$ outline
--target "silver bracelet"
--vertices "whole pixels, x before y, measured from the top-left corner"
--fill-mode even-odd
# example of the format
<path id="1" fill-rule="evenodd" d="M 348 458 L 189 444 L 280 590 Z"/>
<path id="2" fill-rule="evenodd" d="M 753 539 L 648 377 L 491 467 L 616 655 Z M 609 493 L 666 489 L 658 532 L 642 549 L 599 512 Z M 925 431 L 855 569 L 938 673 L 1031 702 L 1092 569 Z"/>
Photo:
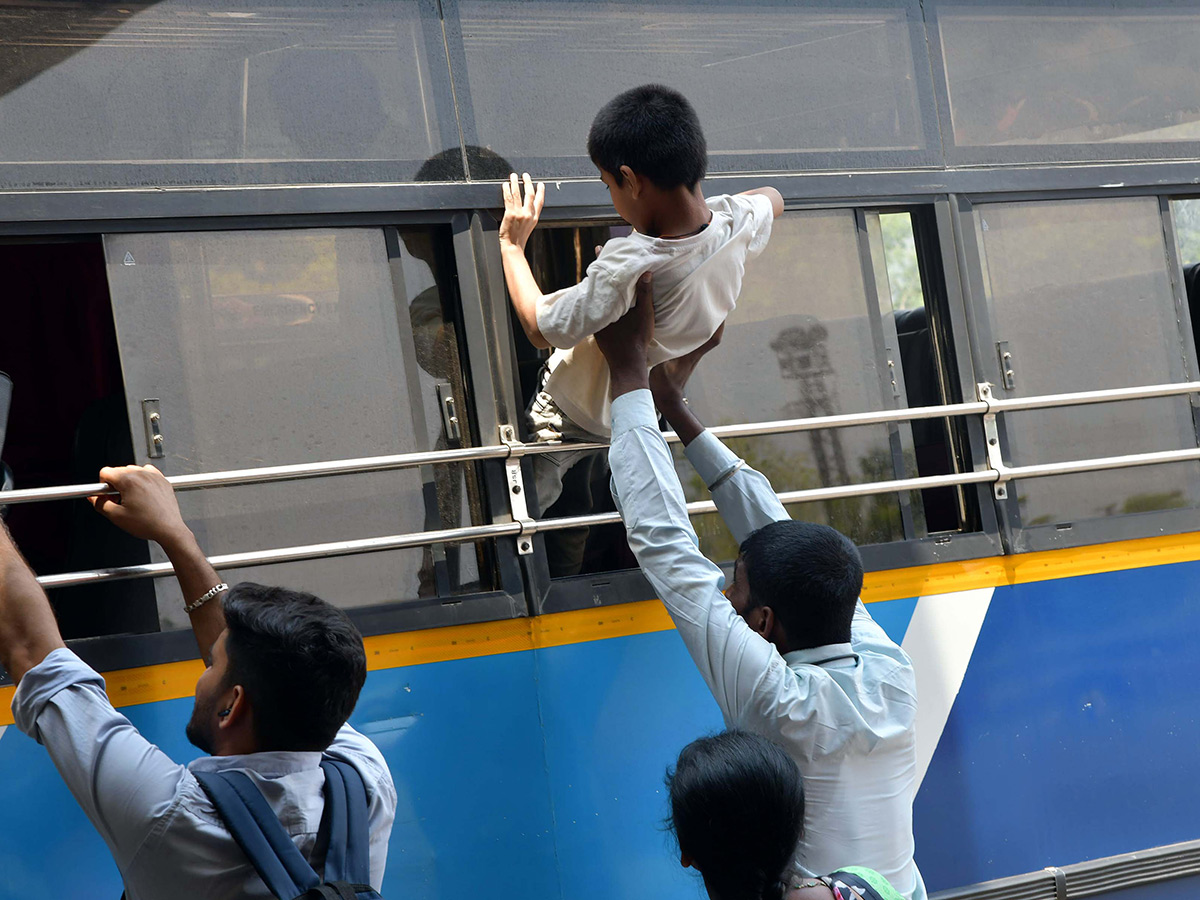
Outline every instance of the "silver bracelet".
<path id="1" fill-rule="evenodd" d="M 208 591 L 192 603 L 185 605 L 184 610 L 189 614 L 197 610 L 210 600 L 219 594 L 229 589 L 227 583 L 219 583 Z"/>
<path id="2" fill-rule="evenodd" d="M 708 486 L 710 493 L 725 483 L 747 464 L 743 459 L 738 459 L 734 465 L 716 479 L 712 484 Z"/>

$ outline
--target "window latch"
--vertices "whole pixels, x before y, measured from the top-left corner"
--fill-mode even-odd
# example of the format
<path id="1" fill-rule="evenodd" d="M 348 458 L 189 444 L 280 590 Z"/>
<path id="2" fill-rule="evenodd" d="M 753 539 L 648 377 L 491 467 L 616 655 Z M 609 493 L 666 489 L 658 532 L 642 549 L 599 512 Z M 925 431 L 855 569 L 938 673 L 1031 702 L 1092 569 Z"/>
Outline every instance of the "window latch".
<path id="1" fill-rule="evenodd" d="M 436 385 L 436 392 L 441 413 L 444 433 L 448 442 L 452 444 L 461 444 L 462 438 L 462 432 L 460 419 L 457 413 L 456 401 L 452 393 L 452 385 L 448 382 L 441 382 Z"/>
<path id="2" fill-rule="evenodd" d="M 1015 377 L 1012 353 L 1009 349 L 1009 345 L 1007 341 L 997 341 L 996 345 L 1002 384 L 1006 390 L 1013 390 L 1015 387 Z"/>
<path id="3" fill-rule="evenodd" d="M 158 398 L 142 399 L 142 409 L 147 445 L 147 456 L 151 459 L 156 459 L 164 457 L 164 436 L 162 432 L 160 402 Z"/>

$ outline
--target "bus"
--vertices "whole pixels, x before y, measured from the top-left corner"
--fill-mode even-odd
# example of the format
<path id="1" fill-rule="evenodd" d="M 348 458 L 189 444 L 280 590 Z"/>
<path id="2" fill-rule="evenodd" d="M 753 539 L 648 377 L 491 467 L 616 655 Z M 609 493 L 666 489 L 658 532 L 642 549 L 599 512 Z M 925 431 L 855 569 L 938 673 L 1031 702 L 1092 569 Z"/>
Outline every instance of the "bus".
<path id="1" fill-rule="evenodd" d="M 87 507 L 101 465 L 152 462 L 176 482 L 185 517 L 225 578 L 302 587 L 347 608 L 366 638 L 370 673 L 352 722 L 385 752 L 400 794 L 383 895 L 410 898 L 697 898 L 703 888 L 679 866 L 664 834 L 663 772 L 686 742 L 722 727 L 718 711 L 629 552 L 610 500 L 601 445 L 552 507 L 541 509 L 529 473 L 533 445 L 523 419 L 543 357 L 512 324 L 497 241 L 501 180 L 511 169 L 547 181 L 547 208 L 528 252 L 544 289 L 573 284 L 620 223 L 583 147 L 592 115 L 618 91 L 653 80 L 681 89 L 696 105 L 709 142 L 708 195 L 773 184 L 787 201 L 765 253 L 751 265 L 723 340 L 689 385 L 690 403 L 739 454 L 769 477 L 794 516 L 837 526 L 863 548 L 867 608 L 913 658 L 919 690 L 916 858 L 929 890 L 944 899 L 1191 898 L 1200 888 L 1200 714 L 1200 371 L 1196 362 L 1200 249 L 1200 5 L 1162 0 L 808 0 L 245 0 L 0 0 L 0 433 L 5 521 L 49 592 L 68 644 L 103 675 L 116 706 L 177 761 L 195 757 L 183 734 L 200 665 L 169 567 L 156 548 L 118 532 Z M 0 896 L 118 897 L 120 875 L 40 747 L 11 726 L 11 681 L 0 687 Z M 737 550 L 682 455 L 678 466 L 705 554 L 727 565 Z"/>

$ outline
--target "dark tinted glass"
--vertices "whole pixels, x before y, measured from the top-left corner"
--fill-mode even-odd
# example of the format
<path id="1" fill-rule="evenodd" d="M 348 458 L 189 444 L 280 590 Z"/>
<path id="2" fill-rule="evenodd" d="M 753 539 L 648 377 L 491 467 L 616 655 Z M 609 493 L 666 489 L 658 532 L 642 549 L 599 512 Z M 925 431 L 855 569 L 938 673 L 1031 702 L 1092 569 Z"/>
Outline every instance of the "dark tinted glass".
<path id="1" fill-rule="evenodd" d="M 1061 160 L 1195 155 L 1195 143 L 1200 137 L 1200 59 L 1195 40 L 1200 28 L 1200 11 L 1183 4 L 1160 7 L 1125 1 L 1116 3 L 1035 4 L 1011 6 L 945 4 L 937 7 L 938 36 L 948 90 L 953 142 L 960 148 L 995 147 L 993 151 L 972 151 L 966 158 L 1001 161 L 1013 159 Z"/>
<path id="2" fill-rule="evenodd" d="M 148 5 L 124 5 L 111 2 L 6 7 L 0 19 L 0 183 L 7 186 L 169 184 L 253 184 L 411 180 L 423 161 L 450 147 L 449 159 L 429 179 L 462 178 L 458 134 L 452 113 L 440 26 L 434 13 L 422 17 L 417 0 L 298 0 L 285 6 L 261 2 L 231 5 L 210 0 L 168 0 Z"/>
<path id="3" fill-rule="evenodd" d="M 930 96 L 919 12 L 916 3 L 824 4 L 818 9 L 764 0 L 720 3 L 671 2 L 667 3 L 479 0 L 446 2 L 447 34 L 462 41 L 459 51 L 452 46 L 452 61 L 467 140 L 490 147 L 522 168 L 548 176 L 596 174 L 585 153 L 588 128 L 599 107 L 621 91 L 648 82 L 664 83 L 682 91 L 696 107 L 708 141 L 711 172 L 748 171 L 802 165 L 840 166 L 920 159 L 927 144 L 920 111 Z M 461 108 L 469 91 L 471 110 Z"/>

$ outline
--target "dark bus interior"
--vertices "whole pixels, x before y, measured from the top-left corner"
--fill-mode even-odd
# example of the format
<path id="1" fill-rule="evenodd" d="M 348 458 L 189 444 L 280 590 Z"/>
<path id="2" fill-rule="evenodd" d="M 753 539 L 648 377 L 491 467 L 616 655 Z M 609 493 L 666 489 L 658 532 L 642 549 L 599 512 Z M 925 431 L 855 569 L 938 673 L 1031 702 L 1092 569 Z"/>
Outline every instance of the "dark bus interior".
<path id="1" fill-rule="evenodd" d="M 102 466 L 134 463 L 121 370 L 101 242 L 94 238 L 63 242 L 0 244 L 0 265 L 4 268 L 11 303 L 6 304 L 6 327 L 0 330 L 0 366 L 12 381 L 11 406 L 0 452 L 16 489 L 95 482 Z M 45 574 L 150 563 L 149 546 L 117 529 L 80 501 L 19 504 L 5 509 L 5 520 L 36 573 Z M 49 592 L 64 638 L 157 631 L 159 626 L 153 581 L 145 579 L 56 589 Z"/>

